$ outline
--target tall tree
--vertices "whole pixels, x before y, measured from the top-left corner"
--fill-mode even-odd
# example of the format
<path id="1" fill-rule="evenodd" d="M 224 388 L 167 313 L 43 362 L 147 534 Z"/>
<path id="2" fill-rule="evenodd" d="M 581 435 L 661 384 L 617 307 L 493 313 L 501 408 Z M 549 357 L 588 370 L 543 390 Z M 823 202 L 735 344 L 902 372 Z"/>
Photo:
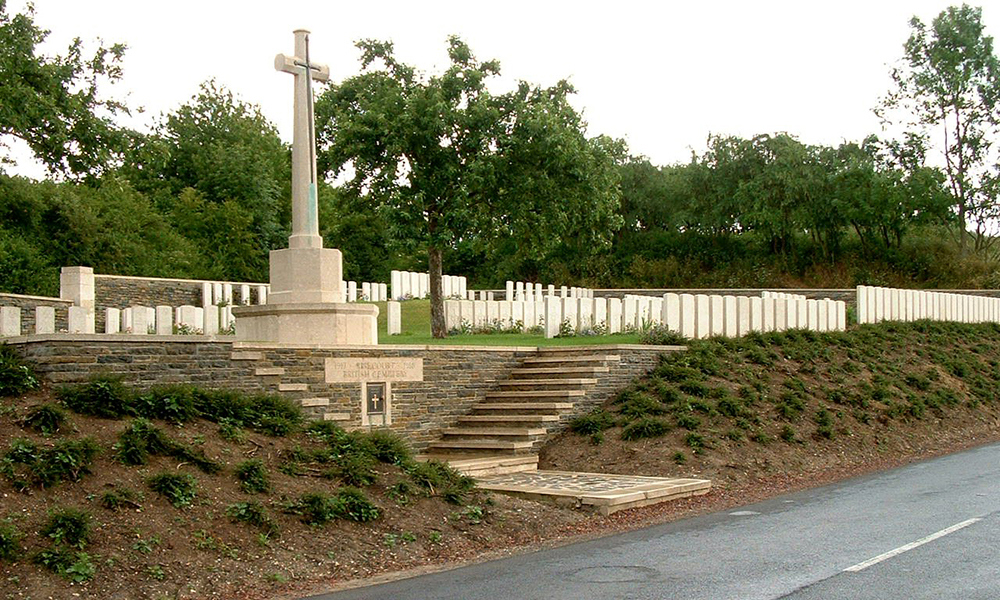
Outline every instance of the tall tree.
<path id="1" fill-rule="evenodd" d="M 895 122 L 896 108 L 905 114 L 905 122 L 920 131 L 936 130 L 940 136 L 945 167 L 964 246 L 966 228 L 970 223 L 976 232 L 976 248 L 980 249 L 988 243 L 988 222 L 1000 215 L 997 205 L 997 164 L 993 148 L 1000 121 L 1000 64 L 993 48 L 993 38 L 985 34 L 981 9 L 964 5 L 949 7 L 936 17 L 929 28 L 916 16 L 910 20 L 911 34 L 904 47 L 903 65 L 891 71 L 895 86 L 876 110 L 887 122 Z"/>
<path id="2" fill-rule="evenodd" d="M 33 8 L 29 5 L 25 12 L 12 15 L 7 12 L 6 0 L 0 0 L 0 87 L 0 147 L 4 136 L 13 136 L 24 141 L 51 173 L 65 175 L 94 175 L 103 171 L 124 146 L 125 135 L 113 122 L 114 115 L 128 111 L 122 103 L 100 96 L 98 87 L 121 78 L 120 62 L 125 50 L 121 44 L 98 48 L 91 57 L 85 57 L 82 41 L 76 37 L 64 56 L 45 56 L 37 54 L 37 48 L 50 33 L 35 25 Z"/>
<path id="3" fill-rule="evenodd" d="M 513 92 L 495 95 L 487 89 L 487 81 L 500 73 L 497 61 L 479 62 L 464 41 L 452 36 L 448 44 L 449 67 L 440 75 L 426 76 L 395 58 L 391 42 L 360 41 L 362 73 L 328 89 L 316 102 L 320 166 L 327 176 L 353 172 L 344 186 L 352 193 L 384 209 L 391 235 L 419 240 L 427 247 L 430 278 L 432 333 L 437 338 L 446 336 L 441 289 L 442 262 L 445 250 L 471 239 L 491 253 L 517 239 L 516 252 L 528 257 L 551 248 L 565 233 L 583 233 L 587 243 L 606 244 L 611 240 L 595 225 L 601 222 L 609 234 L 616 224 L 617 176 L 607 143 L 585 138 L 582 121 L 566 100 L 574 89 L 563 81 L 548 89 L 523 83 Z"/>

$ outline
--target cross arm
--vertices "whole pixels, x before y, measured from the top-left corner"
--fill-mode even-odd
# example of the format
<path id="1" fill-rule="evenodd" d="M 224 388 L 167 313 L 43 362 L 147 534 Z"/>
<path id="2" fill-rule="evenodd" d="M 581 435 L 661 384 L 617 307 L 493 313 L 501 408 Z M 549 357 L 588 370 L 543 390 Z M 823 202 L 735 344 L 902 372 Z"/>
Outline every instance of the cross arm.
<path id="1" fill-rule="evenodd" d="M 281 54 L 275 56 L 275 70 L 296 74 L 301 74 L 305 66 L 304 61 L 293 56 L 291 57 Z M 328 66 L 319 64 L 311 63 L 312 79 L 325 82 L 330 80 L 330 71 Z"/>

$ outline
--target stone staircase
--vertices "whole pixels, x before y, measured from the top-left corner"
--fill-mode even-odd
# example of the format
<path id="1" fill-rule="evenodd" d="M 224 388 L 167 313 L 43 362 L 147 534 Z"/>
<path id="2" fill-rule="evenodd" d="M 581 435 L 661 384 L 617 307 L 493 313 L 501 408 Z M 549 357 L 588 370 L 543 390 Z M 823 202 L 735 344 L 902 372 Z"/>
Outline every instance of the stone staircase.
<path id="1" fill-rule="evenodd" d="M 520 368 L 514 370 L 508 380 L 499 382 L 498 389 L 487 393 L 485 399 L 473 406 L 469 414 L 458 418 L 456 425 L 443 431 L 441 439 L 428 445 L 426 457 L 441 460 L 470 475 L 497 474 L 536 469 L 538 451 L 549 435 L 562 429 L 573 416 L 579 413 L 579 404 L 621 358 L 617 355 L 599 351 L 543 349 L 536 356 L 525 359 Z"/>

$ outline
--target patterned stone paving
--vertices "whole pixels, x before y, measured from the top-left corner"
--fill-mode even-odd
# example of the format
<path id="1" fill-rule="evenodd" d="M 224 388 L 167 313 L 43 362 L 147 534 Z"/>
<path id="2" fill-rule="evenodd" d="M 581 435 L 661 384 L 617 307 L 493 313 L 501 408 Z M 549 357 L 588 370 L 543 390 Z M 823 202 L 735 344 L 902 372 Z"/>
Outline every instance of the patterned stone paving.
<path id="1" fill-rule="evenodd" d="M 605 514 L 626 508 L 649 505 L 682 497 L 707 493 L 712 485 L 708 480 L 676 478 L 664 478 L 603 474 L 550 471 L 532 471 L 482 477 L 478 479 L 479 486 L 484 489 L 536 499 L 551 499 L 560 503 L 593 508 Z"/>

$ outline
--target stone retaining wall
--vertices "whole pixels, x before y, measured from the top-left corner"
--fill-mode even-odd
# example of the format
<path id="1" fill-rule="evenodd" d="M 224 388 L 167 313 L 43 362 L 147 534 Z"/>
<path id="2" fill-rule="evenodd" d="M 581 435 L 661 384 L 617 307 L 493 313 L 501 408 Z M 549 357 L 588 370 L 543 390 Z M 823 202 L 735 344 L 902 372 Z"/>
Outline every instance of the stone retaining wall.
<path id="1" fill-rule="evenodd" d="M 392 382 L 392 429 L 407 438 L 418 451 L 439 437 L 441 430 L 454 425 L 458 417 L 467 414 L 474 403 L 480 401 L 528 357 L 539 353 L 535 347 L 505 348 L 471 347 L 384 346 L 375 348 L 338 348 L 330 349 L 271 347 L 228 341 L 210 341 L 163 336 L 135 340 L 102 334 L 82 336 L 32 336 L 11 343 L 32 364 L 41 378 L 52 384 L 82 383 L 98 373 L 119 375 L 129 384 L 142 388 L 160 384 L 189 383 L 206 387 L 277 393 L 279 384 L 306 384 L 306 391 L 280 393 L 293 398 L 326 398 L 330 404 L 305 408 L 313 417 L 336 416 L 340 425 L 350 428 L 361 427 L 361 385 L 357 383 L 325 383 L 325 359 L 351 357 L 376 358 L 405 357 L 423 359 L 423 382 Z M 657 366 L 662 347 L 620 346 L 580 349 L 585 353 L 605 352 L 623 357 L 581 406 L 581 413 L 606 400 L 635 377 Z M 257 375 L 258 369 L 284 369 L 282 375 Z"/>
<path id="2" fill-rule="evenodd" d="M 73 305 L 72 301 L 57 298 L 0 293 L 0 306 L 12 306 L 20 308 L 21 330 L 22 335 L 35 334 L 35 308 L 39 306 L 46 306 L 55 308 L 55 331 L 64 331 L 68 329 L 68 308 Z"/>

